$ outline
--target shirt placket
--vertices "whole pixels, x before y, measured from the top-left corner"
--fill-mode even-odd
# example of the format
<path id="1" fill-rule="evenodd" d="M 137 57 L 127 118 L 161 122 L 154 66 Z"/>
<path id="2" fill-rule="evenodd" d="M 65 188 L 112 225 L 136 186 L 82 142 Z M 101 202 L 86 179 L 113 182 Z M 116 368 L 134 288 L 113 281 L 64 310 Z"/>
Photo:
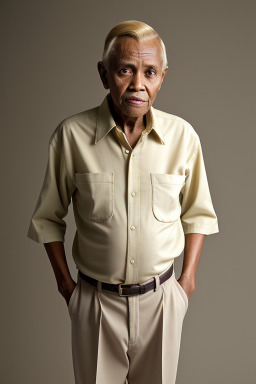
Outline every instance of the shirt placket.
<path id="1" fill-rule="evenodd" d="M 130 154 L 128 169 L 127 197 L 128 209 L 128 245 L 127 260 L 126 277 L 126 281 L 132 284 L 136 284 L 138 279 L 139 254 L 140 246 L 140 196 L 139 173 L 139 168 L 140 146 L 138 142 Z"/>
<path id="2" fill-rule="evenodd" d="M 127 197 L 127 205 L 128 209 L 127 216 L 127 237 L 128 243 L 127 250 L 126 271 L 125 284 L 137 284 L 138 280 L 139 264 L 140 242 L 140 216 L 141 212 L 140 207 L 140 158 L 142 146 L 142 142 L 144 142 L 146 135 L 144 131 L 134 147 L 133 149 L 128 142 L 124 132 L 119 129 L 117 131 L 119 139 L 124 151 L 129 154 L 128 164 Z"/>

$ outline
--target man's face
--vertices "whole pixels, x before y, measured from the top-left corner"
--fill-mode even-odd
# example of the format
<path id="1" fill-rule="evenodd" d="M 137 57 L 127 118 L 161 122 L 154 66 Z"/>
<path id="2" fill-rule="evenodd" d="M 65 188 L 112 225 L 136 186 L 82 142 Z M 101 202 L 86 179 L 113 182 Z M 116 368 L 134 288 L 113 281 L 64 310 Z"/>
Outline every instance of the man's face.
<path id="1" fill-rule="evenodd" d="M 98 62 L 98 68 L 104 87 L 110 90 L 115 109 L 120 116 L 137 117 L 142 117 L 149 109 L 153 103 L 167 71 L 168 67 L 162 72 L 162 65 L 163 65 L 161 48 L 159 43 L 156 38 L 143 41 L 138 41 L 131 37 L 123 36 L 118 38 L 114 44 L 113 50 L 110 54 L 109 59 L 108 68 L 105 68 L 102 62 Z M 144 101 L 131 100 L 136 97 Z"/>

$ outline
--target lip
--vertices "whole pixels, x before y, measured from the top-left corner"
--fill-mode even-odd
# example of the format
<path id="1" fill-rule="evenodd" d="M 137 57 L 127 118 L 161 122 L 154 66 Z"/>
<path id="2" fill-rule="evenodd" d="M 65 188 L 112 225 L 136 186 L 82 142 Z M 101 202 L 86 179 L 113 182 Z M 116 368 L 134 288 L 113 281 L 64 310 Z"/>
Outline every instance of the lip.
<path id="1" fill-rule="evenodd" d="M 133 104 L 134 105 L 140 105 L 146 102 L 145 100 L 135 97 L 130 97 L 132 98 L 126 98 L 125 100 L 129 103 Z"/>

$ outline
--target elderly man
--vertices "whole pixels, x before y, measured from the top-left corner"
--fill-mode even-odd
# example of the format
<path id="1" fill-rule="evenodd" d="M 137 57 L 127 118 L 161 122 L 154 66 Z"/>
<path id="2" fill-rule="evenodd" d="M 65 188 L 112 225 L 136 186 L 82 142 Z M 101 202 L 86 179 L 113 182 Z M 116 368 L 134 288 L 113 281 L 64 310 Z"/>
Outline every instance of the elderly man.
<path id="1" fill-rule="evenodd" d="M 111 30 L 106 38 L 102 61 L 98 62 L 98 69 L 104 88 L 110 90 L 101 105 L 65 118 L 52 133 L 49 142 L 48 163 L 42 189 L 29 226 L 28 237 L 44 245 L 55 273 L 58 289 L 66 301 L 72 328 L 72 351 L 75 380 L 76 384 L 174 384 L 176 379 L 183 320 L 188 308 L 189 298 L 195 287 L 195 275 L 205 235 L 219 232 L 217 218 L 212 204 L 199 137 L 193 127 L 182 118 L 156 109 L 152 106 L 168 69 L 165 46 L 156 31 L 142 22 L 132 20 L 119 23 Z M 77 270 L 77 281 L 73 280 L 67 265 L 64 247 L 66 224 L 63 219 L 67 214 L 72 197 L 76 228 L 72 251 Z M 184 248 L 184 256 L 181 277 L 176 279 L 174 269 L 174 259 L 181 255 Z"/>

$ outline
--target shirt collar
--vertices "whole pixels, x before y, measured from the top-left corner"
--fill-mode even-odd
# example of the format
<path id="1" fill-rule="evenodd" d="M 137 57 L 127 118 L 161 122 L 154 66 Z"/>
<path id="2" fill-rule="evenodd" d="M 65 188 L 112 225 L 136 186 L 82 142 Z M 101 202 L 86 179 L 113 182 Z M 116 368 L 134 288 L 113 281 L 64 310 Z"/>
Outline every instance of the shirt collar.
<path id="1" fill-rule="evenodd" d="M 108 98 L 112 96 L 108 93 L 101 104 L 98 108 L 97 123 L 96 127 L 95 140 L 95 145 L 106 136 L 112 129 L 116 127 L 116 124 L 111 113 L 108 102 Z M 156 115 L 155 109 L 151 106 L 149 110 L 146 115 L 147 125 L 146 130 L 149 134 L 153 130 L 156 134 L 161 143 L 161 144 L 165 144 L 162 130 Z"/>

